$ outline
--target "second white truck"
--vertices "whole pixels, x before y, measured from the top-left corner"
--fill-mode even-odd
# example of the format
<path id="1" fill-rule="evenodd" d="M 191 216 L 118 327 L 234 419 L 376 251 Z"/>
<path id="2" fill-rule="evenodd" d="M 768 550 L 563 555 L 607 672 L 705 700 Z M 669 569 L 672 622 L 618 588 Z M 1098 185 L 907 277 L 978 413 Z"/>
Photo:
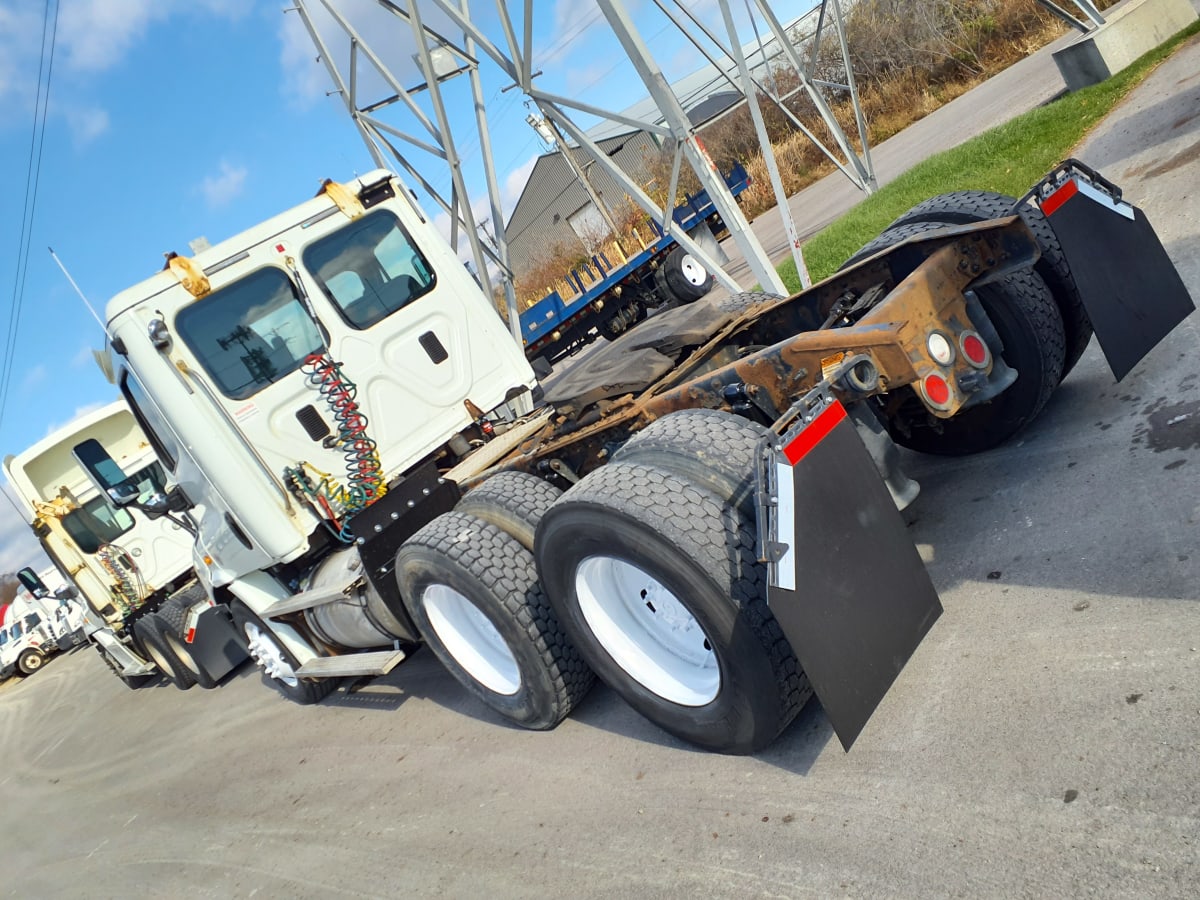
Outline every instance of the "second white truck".
<path id="1" fill-rule="evenodd" d="M 4 469 L 40 545 L 76 597 L 90 609 L 85 633 L 113 672 L 131 687 L 159 674 L 181 688 L 212 686 L 245 658 L 224 608 L 215 607 L 197 584 L 192 567 L 193 538 L 189 521 L 117 506 L 94 486 L 74 455 L 80 447 L 99 445 L 132 474 L 124 484 L 148 500 L 166 486 L 162 468 L 130 409 L 119 400 L 79 418 L 21 452 L 4 459 Z M 34 596 L 52 596 L 43 581 L 29 568 L 18 573 L 23 586 Z"/>

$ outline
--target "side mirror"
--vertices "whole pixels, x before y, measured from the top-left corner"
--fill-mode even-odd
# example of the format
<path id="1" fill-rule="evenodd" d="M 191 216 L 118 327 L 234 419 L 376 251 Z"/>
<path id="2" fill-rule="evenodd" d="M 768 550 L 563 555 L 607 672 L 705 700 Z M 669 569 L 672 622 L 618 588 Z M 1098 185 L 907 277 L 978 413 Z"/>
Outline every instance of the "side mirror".
<path id="1" fill-rule="evenodd" d="M 53 592 L 53 596 L 58 600 L 62 602 L 78 598 L 79 594 L 77 589 L 72 585 L 62 585 Z"/>
<path id="2" fill-rule="evenodd" d="M 46 598 L 50 593 L 47 587 L 37 574 L 30 567 L 24 567 L 17 574 L 18 579 L 22 585 L 28 590 L 31 595 L 38 599 Z"/>
<path id="3" fill-rule="evenodd" d="M 160 518 L 171 510 L 171 503 L 166 493 L 160 492 L 156 492 L 151 494 L 139 505 L 139 509 L 150 519 Z"/>
<path id="4" fill-rule="evenodd" d="M 88 475 L 90 479 L 100 492 L 108 497 L 118 507 L 129 506 L 137 500 L 138 492 L 137 486 L 128 482 L 126 475 L 98 441 L 94 439 L 88 439 L 73 447 L 72 455 Z"/>

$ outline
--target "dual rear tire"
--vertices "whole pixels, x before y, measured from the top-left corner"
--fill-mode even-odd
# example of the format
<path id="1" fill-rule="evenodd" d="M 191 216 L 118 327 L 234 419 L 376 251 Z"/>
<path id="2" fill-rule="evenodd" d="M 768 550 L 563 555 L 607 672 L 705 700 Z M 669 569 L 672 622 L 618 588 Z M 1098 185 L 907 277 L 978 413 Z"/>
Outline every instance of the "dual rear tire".
<path id="1" fill-rule="evenodd" d="M 469 693 L 506 719 L 529 729 L 546 730 L 557 726 L 592 687 L 595 678 L 560 623 L 539 582 L 531 550 L 538 521 L 558 497 L 558 489 L 536 477 L 515 472 L 498 474 L 467 494 L 454 511 L 439 516 L 406 541 L 397 554 L 396 573 L 404 605 L 434 654 Z"/>
<path id="2" fill-rule="evenodd" d="M 610 464 L 591 473 L 563 494 L 533 476 L 505 472 L 468 494 L 455 511 L 440 516 L 408 540 L 397 553 L 396 571 L 405 605 L 436 656 L 472 695 L 513 722 L 534 729 L 551 729 L 564 718 L 599 677 L 651 721 L 685 741 L 719 752 L 750 753 L 765 747 L 795 716 L 812 691 L 765 600 L 765 567 L 756 559 L 751 462 L 763 428 L 723 412 L 693 410 L 670 415 L 630 440 Z"/>

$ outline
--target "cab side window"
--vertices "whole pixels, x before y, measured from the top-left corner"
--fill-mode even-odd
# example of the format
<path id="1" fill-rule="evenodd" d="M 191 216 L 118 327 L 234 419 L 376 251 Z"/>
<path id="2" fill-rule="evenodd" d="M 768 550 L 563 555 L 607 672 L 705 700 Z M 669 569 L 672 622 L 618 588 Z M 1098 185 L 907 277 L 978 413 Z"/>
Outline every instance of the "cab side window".
<path id="1" fill-rule="evenodd" d="M 366 329 L 430 292 L 436 284 L 436 277 L 427 261 L 396 217 L 387 210 L 377 210 L 357 220 L 344 228 L 313 243 L 303 253 L 304 265 L 314 276 L 321 290 L 353 328 Z"/>

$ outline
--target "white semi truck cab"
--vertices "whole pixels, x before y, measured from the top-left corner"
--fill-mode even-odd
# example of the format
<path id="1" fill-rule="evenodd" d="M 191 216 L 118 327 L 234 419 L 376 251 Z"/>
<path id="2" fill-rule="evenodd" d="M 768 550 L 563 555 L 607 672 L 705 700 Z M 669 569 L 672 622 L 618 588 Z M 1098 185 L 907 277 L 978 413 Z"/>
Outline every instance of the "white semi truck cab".
<path id="1" fill-rule="evenodd" d="M 532 410 L 535 381 L 531 368 L 479 285 L 397 180 L 381 169 L 346 185 L 326 183 L 316 198 L 188 259 L 171 255 L 162 272 L 112 298 L 106 312 L 112 377 L 154 448 L 169 483 L 172 507 L 196 522 L 194 567 L 210 598 L 230 605 L 255 656 L 286 693 L 317 700 L 342 676 L 383 674 L 404 657 L 403 647 L 422 640 L 400 601 L 392 568 L 399 543 L 458 499 L 458 489 L 439 475 Z M 109 492 L 128 469 L 106 482 L 103 459 L 91 469 Z M 367 509 L 384 521 L 367 527 L 357 517 Z"/>
<path id="2" fill-rule="evenodd" d="M 192 561 L 194 540 L 186 521 L 120 506 L 94 486 L 76 456 L 91 446 L 103 446 L 106 453 L 131 473 L 124 483 L 125 490 L 149 497 L 166 489 L 164 470 L 130 410 L 122 401 L 116 401 L 80 417 L 25 450 L 5 458 L 4 469 L 39 544 L 68 585 L 68 592 L 85 602 L 90 612 L 85 630 L 109 666 L 131 686 L 157 673 L 179 683 L 188 665 L 207 658 L 210 669 L 222 676 L 246 656 L 238 652 L 231 626 L 220 627 L 220 612 L 207 614 L 208 602 L 193 610 L 188 598 L 205 599 L 202 591 L 196 593 Z M 29 568 L 18 575 L 33 596 L 51 596 L 43 580 Z M 192 612 L 192 636 L 166 622 L 166 616 L 185 621 Z M 195 627 L 203 613 L 204 626 Z"/>

